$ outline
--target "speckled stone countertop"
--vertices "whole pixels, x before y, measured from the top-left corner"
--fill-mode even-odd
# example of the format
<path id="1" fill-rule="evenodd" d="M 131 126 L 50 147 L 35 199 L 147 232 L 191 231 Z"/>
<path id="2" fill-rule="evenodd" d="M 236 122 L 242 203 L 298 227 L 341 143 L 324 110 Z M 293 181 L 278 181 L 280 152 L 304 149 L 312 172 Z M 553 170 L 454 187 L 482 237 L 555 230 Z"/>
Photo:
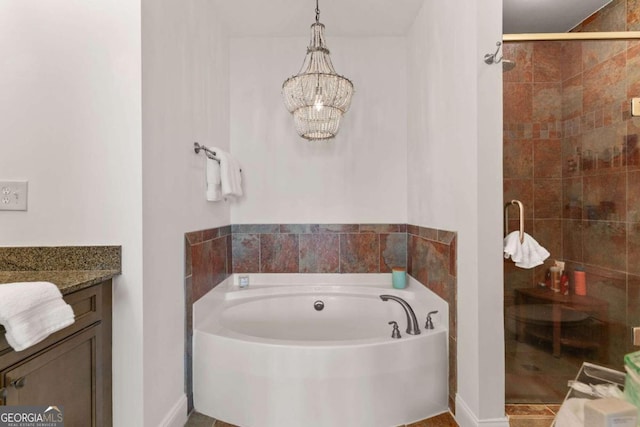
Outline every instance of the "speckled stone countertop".
<path id="1" fill-rule="evenodd" d="M 0 271 L 0 286 L 5 283 L 22 282 L 42 281 L 54 283 L 60 290 L 63 295 L 80 290 L 112 278 L 120 274 L 120 271 L 114 270 L 68 270 L 64 271 Z"/>
<path id="2" fill-rule="evenodd" d="M 99 283 L 121 274 L 121 246 L 65 246 L 63 247 L 0 247 L 0 284 L 18 282 L 45 281 L 55 283 L 64 295 Z"/>

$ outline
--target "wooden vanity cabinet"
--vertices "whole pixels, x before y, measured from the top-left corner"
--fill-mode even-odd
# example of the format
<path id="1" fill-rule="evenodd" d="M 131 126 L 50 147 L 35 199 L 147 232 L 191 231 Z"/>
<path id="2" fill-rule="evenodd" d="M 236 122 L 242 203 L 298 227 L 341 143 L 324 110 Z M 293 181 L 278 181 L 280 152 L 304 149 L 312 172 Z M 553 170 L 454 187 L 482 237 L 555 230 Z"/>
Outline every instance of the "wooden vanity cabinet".
<path id="1" fill-rule="evenodd" d="M 75 318 L 74 324 L 49 336 L 46 340 L 20 352 L 16 352 L 7 344 L 3 329 L 0 340 L 0 405 L 35 405 L 63 407 L 65 426 L 112 426 L 111 387 L 111 279 L 99 284 L 65 295 L 64 299 L 73 307 Z"/>

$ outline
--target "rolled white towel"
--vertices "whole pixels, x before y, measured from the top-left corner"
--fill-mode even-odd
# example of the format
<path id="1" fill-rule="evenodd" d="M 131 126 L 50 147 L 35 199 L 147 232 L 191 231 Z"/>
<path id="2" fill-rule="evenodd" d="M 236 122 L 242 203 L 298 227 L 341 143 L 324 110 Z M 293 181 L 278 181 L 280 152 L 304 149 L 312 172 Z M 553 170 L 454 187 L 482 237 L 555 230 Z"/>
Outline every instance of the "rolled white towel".
<path id="1" fill-rule="evenodd" d="M 6 330 L 5 338 L 14 350 L 21 351 L 43 340 L 52 333 L 71 325 L 74 321 L 73 309 L 63 300 L 60 292 L 55 284 L 47 282 L 17 282 L 19 283 L 0 284 L 0 322 Z"/>
<path id="2" fill-rule="evenodd" d="M 508 259 L 510 257 L 515 262 L 517 267 L 529 269 L 542 264 L 551 254 L 532 237 L 528 234 L 524 232 L 524 237 L 522 242 L 520 242 L 519 232 L 517 231 L 512 232 L 504 238 L 504 257 Z"/>

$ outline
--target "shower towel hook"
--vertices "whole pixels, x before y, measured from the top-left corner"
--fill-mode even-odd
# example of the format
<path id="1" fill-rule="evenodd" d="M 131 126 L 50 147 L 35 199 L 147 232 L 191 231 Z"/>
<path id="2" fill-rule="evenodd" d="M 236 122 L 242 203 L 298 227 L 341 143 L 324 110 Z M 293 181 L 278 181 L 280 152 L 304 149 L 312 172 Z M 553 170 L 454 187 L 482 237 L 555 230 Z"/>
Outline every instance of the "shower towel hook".
<path id="1" fill-rule="evenodd" d="M 519 208 L 519 237 L 521 244 L 524 240 L 524 208 L 522 202 L 514 199 L 505 205 L 505 236 L 509 234 L 508 228 L 509 224 L 508 210 L 510 206 L 516 204 Z"/>
<path id="2" fill-rule="evenodd" d="M 497 48 L 495 53 L 491 54 L 492 53 L 485 54 L 484 58 L 484 62 L 489 65 L 501 63 L 503 59 L 503 58 L 502 54 L 498 59 L 497 56 L 500 51 L 502 44 L 499 40 L 496 44 Z"/>

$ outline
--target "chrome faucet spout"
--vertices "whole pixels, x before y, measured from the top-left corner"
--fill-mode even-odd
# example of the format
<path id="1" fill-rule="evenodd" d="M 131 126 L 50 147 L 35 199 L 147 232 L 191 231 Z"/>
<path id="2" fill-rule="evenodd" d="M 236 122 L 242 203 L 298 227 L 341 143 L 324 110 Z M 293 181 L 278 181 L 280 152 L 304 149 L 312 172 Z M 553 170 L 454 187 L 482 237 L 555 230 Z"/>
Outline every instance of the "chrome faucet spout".
<path id="1" fill-rule="evenodd" d="M 393 300 L 400 304 L 403 308 L 405 312 L 407 319 L 407 326 L 406 333 L 413 335 L 417 335 L 421 333 L 419 327 L 417 318 L 412 308 L 406 301 L 401 298 L 391 295 L 380 295 L 380 298 L 384 301 Z"/>

